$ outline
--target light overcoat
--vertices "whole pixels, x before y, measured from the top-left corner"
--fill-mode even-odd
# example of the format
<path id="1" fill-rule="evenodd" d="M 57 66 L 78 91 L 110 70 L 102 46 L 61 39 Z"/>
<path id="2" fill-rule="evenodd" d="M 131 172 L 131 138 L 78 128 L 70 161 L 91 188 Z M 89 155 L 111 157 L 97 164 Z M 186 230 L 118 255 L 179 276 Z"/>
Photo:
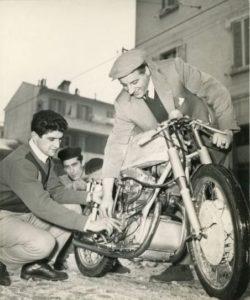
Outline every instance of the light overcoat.
<path id="1" fill-rule="evenodd" d="M 169 59 L 169 60 L 154 62 L 150 60 L 147 61 L 154 87 L 164 106 L 168 113 L 177 108 L 184 114 L 188 115 L 192 118 L 207 121 L 222 130 L 229 129 L 234 131 L 240 129 L 237 125 L 232 103 L 230 95 L 228 91 L 220 82 L 210 75 L 201 71 L 194 67 L 186 63 L 180 58 Z M 138 99 L 128 93 L 123 89 L 118 96 L 115 102 L 115 121 L 113 129 L 108 139 L 105 151 L 103 170 L 103 178 L 118 177 L 122 165 L 130 137 L 139 133 L 157 128 L 157 121 L 142 98 Z M 184 103 L 180 104 L 184 98 Z"/>

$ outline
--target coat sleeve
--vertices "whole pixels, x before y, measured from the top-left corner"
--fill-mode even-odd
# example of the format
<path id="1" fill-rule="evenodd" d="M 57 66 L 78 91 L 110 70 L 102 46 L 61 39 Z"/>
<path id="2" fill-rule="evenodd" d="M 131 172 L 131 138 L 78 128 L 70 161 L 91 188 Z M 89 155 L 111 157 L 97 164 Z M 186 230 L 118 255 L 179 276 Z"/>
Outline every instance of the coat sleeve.
<path id="1" fill-rule="evenodd" d="M 62 175 L 58 177 L 60 178 L 59 179 L 60 183 L 62 183 L 62 185 L 68 189 L 73 189 L 73 182 L 69 179 L 67 175 Z"/>
<path id="2" fill-rule="evenodd" d="M 42 184 L 37 177 L 38 172 L 35 166 L 30 162 L 24 159 L 10 165 L 9 166 L 5 173 L 8 174 L 7 179 L 7 183 L 12 191 L 20 198 L 33 214 L 42 219 L 53 224 L 69 229 L 82 231 L 87 220 L 85 216 L 80 215 L 73 211 L 72 211 L 61 205 L 54 199 L 48 191 L 44 189 Z M 64 200 L 69 199 L 63 203 L 78 203 L 81 201 L 85 202 L 83 194 L 80 196 L 79 192 L 64 189 L 62 185 L 57 185 L 57 188 L 61 190 L 61 195 Z"/>
<path id="3" fill-rule="evenodd" d="M 114 126 L 110 135 L 109 136 L 105 149 L 104 158 L 104 162 L 102 170 L 102 174 L 103 178 L 114 178 L 118 177 L 125 155 L 130 137 L 134 129 L 135 125 L 127 116 L 128 107 L 125 106 L 129 104 L 128 102 L 129 100 L 125 98 L 122 92 L 118 97 L 115 103 L 115 121 Z"/>
<path id="4" fill-rule="evenodd" d="M 185 62 L 181 58 L 176 58 L 175 61 L 177 72 L 178 72 L 182 82 L 187 89 L 191 92 L 196 95 L 200 98 L 207 104 L 209 108 L 214 114 L 215 120 L 218 125 L 219 129 L 224 130 L 228 129 L 233 130 L 239 130 L 236 120 L 235 114 L 229 91 L 216 79 L 210 75 L 201 71 Z"/>

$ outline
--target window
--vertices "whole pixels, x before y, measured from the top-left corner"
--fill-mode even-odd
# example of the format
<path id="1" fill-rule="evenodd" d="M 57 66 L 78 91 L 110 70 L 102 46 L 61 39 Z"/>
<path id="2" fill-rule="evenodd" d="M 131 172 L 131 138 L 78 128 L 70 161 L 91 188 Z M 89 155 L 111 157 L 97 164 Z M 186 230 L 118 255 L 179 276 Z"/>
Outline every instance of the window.
<path id="1" fill-rule="evenodd" d="M 174 11 L 179 8 L 178 0 L 162 0 L 162 5 L 161 9 L 159 13 L 159 17 L 161 18 Z"/>
<path id="2" fill-rule="evenodd" d="M 249 145 L 249 124 L 245 124 L 240 126 L 241 127 L 241 131 L 239 133 L 235 134 L 235 141 L 237 146 L 240 146 Z"/>
<path id="3" fill-rule="evenodd" d="M 108 119 L 109 118 L 114 118 L 114 111 L 107 111 L 106 115 Z"/>
<path id="4" fill-rule="evenodd" d="M 59 99 L 51 98 L 49 104 L 49 108 L 54 111 L 62 115 L 66 114 L 65 113 L 65 102 Z"/>
<path id="5" fill-rule="evenodd" d="M 76 113 L 74 105 L 73 106 L 72 102 L 68 101 L 67 103 L 66 101 L 65 112 L 65 116 L 68 117 L 75 117 L 75 113 Z"/>
<path id="6" fill-rule="evenodd" d="M 43 102 L 39 100 L 37 103 L 37 111 L 41 111 L 43 108 Z"/>
<path id="7" fill-rule="evenodd" d="M 104 152 L 105 144 L 106 146 L 107 137 L 94 135 L 89 135 L 86 140 L 86 144 L 85 149 L 86 152 L 90 152 L 99 154 L 103 154 Z"/>
<path id="8" fill-rule="evenodd" d="M 77 117 L 78 119 L 90 121 L 92 117 L 92 108 L 82 104 L 78 104 L 77 107 Z"/>
<path id="9" fill-rule="evenodd" d="M 168 6 L 171 6 L 178 5 L 178 1 L 176 0 L 162 0 L 162 8 L 164 8 Z"/>
<path id="10" fill-rule="evenodd" d="M 185 61 L 186 59 L 186 44 L 182 42 L 179 42 L 168 46 L 165 51 L 158 54 L 155 58 L 155 59 L 166 60 L 171 58 L 180 57 Z"/>
<path id="11" fill-rule="evenodd" d="M 243 19 L 238 21 L 234 21 L 232 24 L 233 44 L 233 69 L 236 69 L 248 66 L 249 64 L 249 17 Z"/>
<path id="12" fill-rule="evenodd" d="M 173 58 L 177 56 L 177 49 L 175 48 L 173 49 L 172 49 L 161 54 L 160 55 L 160 60 L 165 60 L 171 58 Z"/>

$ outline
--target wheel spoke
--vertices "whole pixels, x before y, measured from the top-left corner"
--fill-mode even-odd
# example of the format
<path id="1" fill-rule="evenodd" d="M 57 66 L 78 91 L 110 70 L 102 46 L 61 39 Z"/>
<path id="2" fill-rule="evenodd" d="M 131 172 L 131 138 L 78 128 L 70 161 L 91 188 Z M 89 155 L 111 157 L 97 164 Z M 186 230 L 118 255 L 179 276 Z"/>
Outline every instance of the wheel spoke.
<path id="1" fill-rule="evenodd" d="M 200 253 L 196 256 L 201 257 L 200 262 L 202 266 L 203 271 L 205 275 L 212 284 L 217 287 L 222 286 L 230 279 L 232 272 L 232 267 L 228 261 L 233 259 L 233 246 L 234 242 L 233 233 L 231 229 L 232 225 L 232 220 L 227 207 L 226 200 L 225 196 L 220 186 L 210 178 L 206 178 L 200 188 L 197 198 L 196 208 L 199 212 L 203 204 L 211 202 L 210 206 L 211 205 L 214 207 L 212 211 L 216 211 L 217 216 L 220 220 L 219 223 L 214 223 L 216 222 L 211 220 L 206 227 L 207 230 L 211 230 L 213 226 L 222 226 L 222 231 L 221 231 L 223 240 L 222 244 L 223 248 L 222 256 L 221 260 L 219 264 L 215 266 L 210 263 L 209 262 L 206 257 L 206 251 L 204 252 L 201 247 L 199 243 L 199 247 L 195 249 Z"/>

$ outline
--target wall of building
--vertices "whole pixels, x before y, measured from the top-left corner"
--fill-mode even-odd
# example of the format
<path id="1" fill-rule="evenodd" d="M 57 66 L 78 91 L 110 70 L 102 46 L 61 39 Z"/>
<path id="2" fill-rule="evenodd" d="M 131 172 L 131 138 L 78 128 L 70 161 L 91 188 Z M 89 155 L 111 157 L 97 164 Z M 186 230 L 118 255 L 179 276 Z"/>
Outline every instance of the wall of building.
<path id="1" fill-rule="evenodd" d="M 137 47 L 145 48 L 150 54 L 157 57 L 160 54 L 178 46 L 183 47 L 183 58 L 188 62 L 211 74 L 228 86 L 232 84 L 230 76 L 231 68 L 233 62 L 232 41 L 232 34 L 230 25 L 230 21 L 247 13 L 249 3 L 245 0 L 233 1 L 221 1 L 217 0 L 203 1 L 185 1 L 185 3 L 202 4 L 202 9 L 192 8 L 180 5 L 178 9 L 162 18 L 157 16 L 161 6 L 160 1 L 152 0 L 149 4 L 139 0 L 137 3 L 137 14 L 136 43 Z M 148 5 L 152 5 L 152 10 L 148 9 Z"/>
<path id="2" fill-rule="evenodd" d="M 36 112 L 36 99 L 39 89 L 35 86 L 28 83 L 22 83 L 21 85 L 8 104 L 5 109 L 4 130 L 4 137 L 8 139 L 16 139 L 23 143 L 27 142 L 30 136 L 30 125 L 33 113 Z"/>
<path id="3" fill-rule="evenodd" d="M 249 139 L 243 137 L 246 133 L 249 122 L 249 66 L 242 68 L 235 72 L 233 67 L 234 63 L 234 53 L 233 32 L 232 25 L 234 21 L 240 20 L 249 16 L 249 4 L 247 0 L 208 0 L 204 1 L 198 0 L 184 0 L 180 2 L 176 1 L 178 7 L 168 14 L 164 16 L 160 17 L 162 1 L 155 0 L 145 1 L 137 0 L 136 41 L 136 46 L 147 50 L 150 55 L 155 58 L 159 58 L 164 53 L 170 53 L 172 49 L 177 49 L 176 54 L 189 63 L 214 76 L 226 86 L 231 94 L 237 118 L 238 124 L 242 126 L 242 132 L 235 138 L 236 144 L 234 147 L 234 159 L 235 173 L 239 176 L 243 173 L 245 189 L 248 190 L 249 184 Z"/>
<path id="4" fill-rule="evenodd" d="M 69 129 L 65 134 L 64 141 L 62 147 L 68 146 L 75 147 L 81 147 L 84 153 L 86 151 L 85 159 L 89 159 L 93 157 L 103 157 L 103 153 L 107 138 L 112 128 L 112 117 L 114 112 L 114 108 L 111 104 L 102 102 L 98 100 L 82 97 L 78 95 L 56 89 L 49 89 L 43 81 L 43 85 L 40 81 L 37 86 L 23 82 L 7 106 L 5 112 L 5 138 L 19 140 L 24 143 L 30 138 L 30 125 L 33 114 L 40 110 L 51 109 L 63 115 L 67 121 Z M 82 114 L 78 112 L 82 109 Z"/>

